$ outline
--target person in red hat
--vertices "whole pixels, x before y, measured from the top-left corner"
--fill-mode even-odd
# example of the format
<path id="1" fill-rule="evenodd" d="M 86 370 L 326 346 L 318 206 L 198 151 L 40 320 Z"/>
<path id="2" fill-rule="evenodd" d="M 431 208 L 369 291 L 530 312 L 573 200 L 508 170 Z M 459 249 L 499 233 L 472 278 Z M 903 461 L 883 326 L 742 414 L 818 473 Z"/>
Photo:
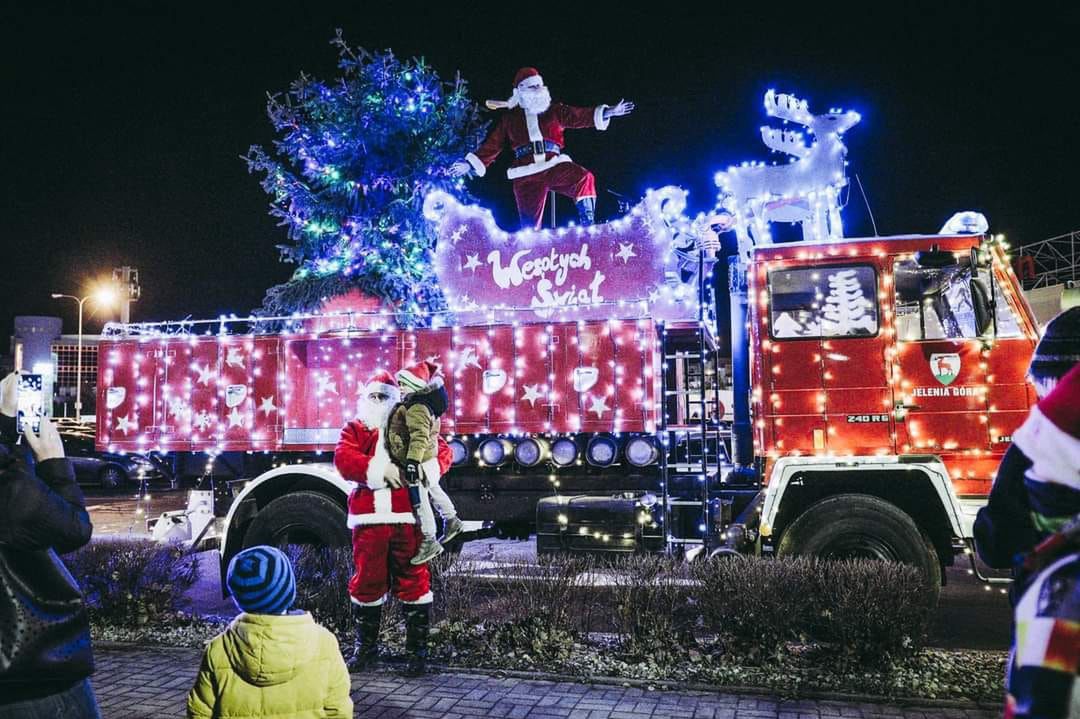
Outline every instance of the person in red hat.
<path id="1" fill-rule="evenodd" d="M 595 178 L 591 171 L 573 162 L 564 152 L 564 130 L 594 127 L 598 130 L 606 130 L 612 117 L 628 115 L 634 108 L 634 103 L 621 100 L 615 106 L 577 107 L 551 101 L 550 93 L 537 69 L 528 66 L 518 71 L 513 80 L 514 90 L 508 101 L 487 101 L 489 109 L 507 109 L 479 148 L 451 166 L 450 175 L 461 176 L 471 173 L 482 177 L 508 144 L 513 154 L 507 176 L 511 180 L 522 227 L 540 228 L 548 191 L 553 191 L 573 199 L 578 206 L 580 224 L 591 225 L 595 220 Z"/>
<path id="2" fill-rule="evenodd" d="M 334 464 L 344 479 L 355 485 L 348 499 L 348 525 L 352 531 L 354 571 L 348 586 L 353 609 L 355 639 L 348 665 L 353 672 L 367 669 L 378 660 L 378 637 L 383 603 L 391 592 L 404 604 L 406 623 L 406 648 L 410 656 L 406 673 L 419 674 L 426 671 L 427 641 L 433 597 L 430 587 L 430 573 L 427 564 L 415 565 L 410 561 L 417 553 L 422 541 L 402 474 L 391 460 L 387 450 L 384 431 L 391 411 L 400 400 L 400 390 L 394 377 L 385 370 L 379 370 L 367 381 L 358 409 L 358 417 L 343 428 L 334 456 Z M 438 438 L 436 451 L 439 470 L 444 473 L 450 466 L 452 454 L 446 442 Z"/>

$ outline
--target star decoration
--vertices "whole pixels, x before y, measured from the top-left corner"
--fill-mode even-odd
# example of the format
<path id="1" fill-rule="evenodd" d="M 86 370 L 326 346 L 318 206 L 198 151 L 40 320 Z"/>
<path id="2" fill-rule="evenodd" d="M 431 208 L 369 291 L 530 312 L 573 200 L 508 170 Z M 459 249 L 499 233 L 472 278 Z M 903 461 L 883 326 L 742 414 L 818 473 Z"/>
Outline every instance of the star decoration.
<path id="1" fill-rule="evenodd" d="M 660 291 L 654 287 L 649 290 L 648 295 L 648 299 L 651 304 L 657 302 L 660 296 Z"/>
<path id="2" fill-rule="evenodd" d="M 327 376 L 318 376 L 318 383 L 317 394 L 322 394 L 329 393 L 338 394 L 338 391 L 336 387 L 336 381 Z"/>
<path id="3" fill-rule="evenodd" d="M 203 367 L 196 364 L 195 369 L 199 375 L 197 382 L 204 385 L 209 385 L 210 381 L 213 377 L 213 371 L 208 363 L 207 366 Z"/>
<path id="4" fill-rule="evenodd" d="M 259 411 L 264 413 L 267 416 L 279 409 L 273 404 L 274 397 L 272 394 L 271 396 L 263 398 L 260 406 Z"/>
<path id="5" fill-rule="evenodd" d="M 201 430 L 204 430 L 212 424 L 212 420 L 209 414 L 204 410 L 197 413 L 194 418 L 193 424 Z"/>
<path id="6" fill-rule="evenodd" d="M 590 398 L 591 405 L 587 411 L 596 413 L 597 419 L 601 419 L 604 413 L 610 409 L 606 404 L 606 399 L 601 396 L 595 396 Z"/>
<path id="7" fill-rule="evenodd" d="M 537 390 L 539 385 L 535 384 L 530 385 L 524 385 L 525 393 L 521 400 L 530 402 L 531 406 L 535 407 L 535 401 L 543 397 L 542 393 Z"/>
<path id="8" fill-rule="evenodd" d="M 125 436 L 131 431 L 137 430 L 137 419 L 130 416 L 123 416 L 118 418 L 116 424 L 116 430 L 123 432 Z"/>
<path id="9" fill-rule="evenodd" d="M 226 365 L 243 369 L 243 356 L 241 353 L 239 348 L 230 347 L 227 352 Z"/>
<path id="10" fill-rule="evenodd" d="M 233 407 L 232 410 L 228 416 L 229 423 L 229 427 L 243 427 L 243 417 L 240 413 L 238 407 Z"/>
<path id="11" fill-rule="evenodd" d="M 466 230 L 466 225 L 461 225 L 454 230 L 451 234 L 450 238 L 451 242 L 455 244 L 461 240 Z"/>
<path id="12" fill-rule="evenodd" d="M 482 368 L 478 360 L 478 356 L 474 347 L 465 347 L 461 353 L 461 359 L 460 363 L 462 368 L 473 367 L 480 369 Z"/>
<path id="13" fill-rule="evenodd" d="M 466 261 L 463 267 L 463 270 L 471 270 L 475 275 L 475 269 L 482 264 L 479 259 L 478 254 L 472 253 L 474 254 L 468 254 Z"/>
<path id="14" fill-rule="evenodd" d="M 635 257 L 637 256 L 633 249 L 633 243 L 619 243 L 620 248 L 619 252 L 615 253 L 615 257 L 622 259 L 625 265 L 631 257 Z"/>

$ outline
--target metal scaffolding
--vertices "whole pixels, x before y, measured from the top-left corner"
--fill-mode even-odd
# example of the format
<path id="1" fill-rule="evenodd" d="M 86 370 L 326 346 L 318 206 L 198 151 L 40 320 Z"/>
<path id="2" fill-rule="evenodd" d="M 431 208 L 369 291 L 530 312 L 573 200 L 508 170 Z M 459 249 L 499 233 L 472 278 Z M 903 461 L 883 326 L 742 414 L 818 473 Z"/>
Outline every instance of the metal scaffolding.
<path id="1" fill-rule="evenodd" d="M 1018 274 L 1027 290 L 1059 284 L 1068 284 L 1074 288 L 1080 275 L 1080 229 L 1069 233 L 1025 245 L 1020 250 Z"/>

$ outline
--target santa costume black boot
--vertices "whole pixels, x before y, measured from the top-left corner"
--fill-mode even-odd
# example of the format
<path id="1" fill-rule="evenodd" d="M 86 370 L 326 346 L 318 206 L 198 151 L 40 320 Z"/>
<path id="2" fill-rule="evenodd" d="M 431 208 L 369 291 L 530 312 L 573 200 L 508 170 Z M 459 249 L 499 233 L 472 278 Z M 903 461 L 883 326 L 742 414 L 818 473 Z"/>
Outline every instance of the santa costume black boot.
<path id="1" fill-rule="evenodd" d="M 431 604 L 407 604 L 405 608 L 406 642 L 406 651 L 408 655 L 407 665 L 403 673 L 407 676 L 419 676 L 427 673 L 428 643 Z"/>
<path id="2" fill-rule="evenodd" d="M 355 634 L 352 652 L 347 661 L 349 672 L 360 672 L 369 668 L 378 661 L 378 639 L 381 623 L 382 609 L 381 605 L 367 606 L 352 604 L 352 612 Z"/>
<path id="3" fill-rule="evenodd" d="M 579 215 L 579 224 L 582 226 L 590 226 L 595 224 L 595 197 L 580 198 L 576 203 Z"/>

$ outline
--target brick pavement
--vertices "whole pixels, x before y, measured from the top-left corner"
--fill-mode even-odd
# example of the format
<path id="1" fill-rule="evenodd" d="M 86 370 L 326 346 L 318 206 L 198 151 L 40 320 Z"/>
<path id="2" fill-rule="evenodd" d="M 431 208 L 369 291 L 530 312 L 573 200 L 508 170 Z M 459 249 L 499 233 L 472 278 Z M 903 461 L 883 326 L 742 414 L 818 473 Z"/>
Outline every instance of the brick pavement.
<path id="1" fill-rule="evenodd" d="M 363 719 L 563 719 L 917 719 L 942 716 L 951 719 L 989 719 L 1001 713 L 987 710 L 897 707 L 879 704 L 806 700 L 791 701 L 768 697 L 691 691 L 649 691 L 644 688 L 573 683 L 455 673 L 434 674 L 420 679 L 404 679 L 389 671 L 353 676 L 352 691 L 356 717 Z M 184 716 L 185 696 L 196 674 L 201 653 L 194 649 L 160 649 L 96 647 L 97 670 L 92 680 L 105 719 L 161 719 Z"/>

